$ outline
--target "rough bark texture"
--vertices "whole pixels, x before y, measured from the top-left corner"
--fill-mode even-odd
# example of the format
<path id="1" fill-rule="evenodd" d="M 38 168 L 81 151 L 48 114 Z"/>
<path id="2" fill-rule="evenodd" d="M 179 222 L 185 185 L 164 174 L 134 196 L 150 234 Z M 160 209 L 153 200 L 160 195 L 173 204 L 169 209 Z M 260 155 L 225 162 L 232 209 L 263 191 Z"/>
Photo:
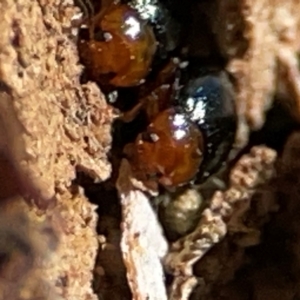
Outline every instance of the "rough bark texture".
<path id="1" fill-rule="evenodd" d="M 251 129 L 260 129 L 265 120 L 265 111 L 271 106 L 274 95 L 281 87 L 292 99 L 290 106 L 294 106 L 297 111 L 296 115 L 299 115 L 300 92 L 299 90 L 300 74 L 298 69 L 297 54 L 300 48 L 299 41 L 300 31 L 299 2 L 291 0 L 285 1 L 279 0 L 251 1 L 245 0 L 241 1 L 229 0 L 227 1 L 219 1 L 211 7 L 211 21 L 222 53 L 230 60 L 227 69 L 236 80 L 237 103 L 237 111 L 240 121 L 240 127 L 238 133 L 238 143 L 244 144 L 247 140 L 248 125 Z"/>
<path id="2" fill-rule="evenodd" d="M 97 299 L 91 288 L 92 274 L 97 250 L 96 219 L 95 206 L 90 204 L 79 188 L 71 189 L 71 183 L 75 176 L 76 169 L 84 170 L 97 180 L 104 180 L 110 175 L 110 167 L 105 156 L 110 144 L 110 124 L 113 116 L 99 90 L 93 82 L 81 87 L 79 83 L 79 76 L 82 69 L 78 62 L 76 46 L 71 39 L 71 18 L 75 11 L 67 2 L 55 1 L 21 1 L 7 0 L 0 3 L 2 14 L 0 22 L 1 33 L 0 50 L 1 114 L 1 142 L 4 153 L 8 153 L 4 159 L 10 157 L 22 184 L 21 192 L 28 200 L 33 201 L 41 210 L 36 207 L 24 208 L 24 213 L 30 216 L 33 222 L 38 222 L 42 219 L 48 219 L 49 225 L 58 237 L 60 242 L 58 247 L 51 256 L 51 260 L 40 263 L 40 258 L 35 261 L 42 270 L 39 280 L 47 282 L 62 299 Z M 20 292 L 14 299 L 32 299 Z M 18 190 L 13 190 L 9 196 L 13 196 Z M 46 213 L 42 209 L 49 207 Z M 22 199 L 17 203 L 22 206 Z M 32 189 L 27 189 L 32 184 Z"/>

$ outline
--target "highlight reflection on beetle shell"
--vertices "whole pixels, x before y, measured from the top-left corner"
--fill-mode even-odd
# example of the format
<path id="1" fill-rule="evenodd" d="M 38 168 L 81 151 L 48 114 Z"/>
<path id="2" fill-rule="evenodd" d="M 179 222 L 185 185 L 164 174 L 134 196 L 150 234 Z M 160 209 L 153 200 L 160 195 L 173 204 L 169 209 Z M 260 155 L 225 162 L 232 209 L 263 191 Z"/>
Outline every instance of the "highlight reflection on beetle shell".
<path id="1" fill-rule="evenodd" d="M 148 176 L 148 179 L 158 179 L 159 183 L 165 186 L 177 186 L 189 182 L 195 176 L 202 161 L 204 148 L 202 136 L 196 125 L 191 122 L 186 115 L 182 113 L 175 108 L 170 108 L 159 113 L 144 133 L 138 135 L 135 144 L 135 150 L 136 152 L 134 156 L 135 164 L 142 172 Z"/>

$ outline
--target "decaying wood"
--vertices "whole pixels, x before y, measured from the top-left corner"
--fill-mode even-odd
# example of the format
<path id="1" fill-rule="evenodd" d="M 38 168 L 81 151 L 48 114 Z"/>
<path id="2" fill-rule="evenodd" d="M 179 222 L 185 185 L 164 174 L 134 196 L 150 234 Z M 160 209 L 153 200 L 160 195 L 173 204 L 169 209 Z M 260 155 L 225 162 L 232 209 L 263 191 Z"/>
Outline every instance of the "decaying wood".
<path id="1" fill-rule="evenodd" d="M 34 266 L 32 270 L 41 270 L 39 278 L 54 289 L 58 299 L 59 295 L 64 299 L 97 299 L 91 288 L 92 275 L 98 244 L 95 230 L 97 218 L 94 205 L 88 202 L 81 189 L 71 187 L 77 170 L 83 170 L 96 180 L 104 180 L 109 176 L 111 167 L 107 160 L 106 154 L 110 147 L 111 138 L 110 131 L 113 116 L 97 86 L 91 82 L 82 87 L 78 81 L 82 68 L 79 64 L 76 49 L 72 34 L 71 20 L 76 11 L 71 1 L 24 1 L 4 0 L 0 5 L 2 16 L 0 20 L 1 37 L 0 46 L 0 95 L 1 99 L 0 128 L 1 141 L 0 146 L 4 154 L 3 166 L 10 166 L 14 170 L 15 178 L 19 178 L 17 186 L 11 188 L 12 196 L 21 195 L 33 206 L 24 206 L 23 211 L 30 219 L 33 226 L 31 234 L 39 230 L 37 225 L 41 219 L 48 219 L 50 229 L 54 231 L 60 241 L 59 245 L 50 256 L 42 260 L 38 259 L 39 264 Z M 15 300 L 28 299 L 29 295 L 24 293 Z M 22 206 L 22 196 L 17 204 Z M 0 299 L 16 299 L 4 296 Z"/>
<path id="2" fill-rule="evenodd" d="M 240 121 L 237 136 L 237 143 L 241 145 L 247 143 L 247 132 L 251 129 L 260 129 L 264 123 L 266 110 L 270 108 L 274 94 L 277 93 L 280 85 L 285 86 L 285 91 L 291 98 L 291 106 L 295 106 L 299 116 L 300 96 L 299 90 L 300 80 L 297 64 L 300 47 L 299 41 L 300 33 L 300 17 L 298 13 L 300 6 L 299 1 L 266 0 L 262 1 L 258 0 L 253 1 L 247 0 L 240 1 L 231 0 L 227 1 L 218 1 L 218 4 L 212 7 L 211 20 L 220 48 L 224 56 L 230 59 L 226 69 L 232 74 L 236 81 L 237 104 L 237 112 Z"/>
<path id="3" fill-rule="evenodd" d="M 249 207 L 251 201 L 251 197 L 258 186 L 264 183 L 274 175 L 274 163 L 276 158 L 276 154 L 273 150 L 263 147 L 256 147 L 251 150 L 250 154 L 242 157 L 232 171 L 230 177 L 230 186 L 228 190 L 224 192 L 216 192 L 212 198 L 209 206 L 203 213 L 200 222 L 195 230 L 191 233 L 174 243 L 165 259 L 165 265 L 168 271 L 172 273 L 175 277 L 174 281 L 171 287 L 170 299 L 174 300 L 183 299 L 187 300 L 193 287 L 196 285 L 197 281 L 193 273 L 193 265 L 207 253 L 213 246 L 221 241 L 225 236 L 227 232 L 227 223 L 237 215 L 242 216 Z"/>
<path id="4" fill-rule="evenodd" d="M 141 191 L 134 188 L 131 182 L 132 175 L 128 161 L 123 160 L 120 170 L 120 176 L 118 180 L 117 186 L 121 199 L 123 215 L 121 247 L 125 264 L 127 268 L 127 275 L 129 284 L 133 295 L 133 299 L 138 300 L 144 300 L 148 299 L 159 300 L 169 299 L 167 297 L 163 269 L 161 260 L 167 253 L 168 247 L 157 218 L 152 208 L 146 195 Z"/>
<path id="5" fill-rule="evenodd" d="M 0 223 L 0 251 L 15 255 L 16 261 L 9 261 L 5 270 L 1 270 L 0 299 L 23 300 L 37 297 L 44 300 L 61 299 L 98 299 L 91 287 L 93 269 L 98 245 L 96 230 L 97 215 L 95 211 L 96 207 L 87 200 L 82 189 L 72 183 L 79 169 L 99 182 L 109 178 L 111 167 L 107 159 L 111 141 L 111 126 L 114 116 L 97 86 L 90 82 L 83 86 L 78 82 L 82 68 L 79 64 L 71 21 L 77 11 L 70 0 L 3 0 L 0 5 L 2 16 L 0 20 L 1 37 L 0 46 L 0 160 L 2 192 L 0 196 L 2 213 Z M 231 172 L 230 187 L 226 192 L 217 191 L 209 203 L 196 230 L 171 245 L 170 251 L 155 214 L 145 193 L 130 183 L 130 167 L 123 161 L 118 184 L 123 213 L 121 249 L 127 270 L 127 275 L 134 299 L 165 299 L 182 300 L 188 298 L 196 286 L 205 290 L 205 277 L 197 278 L 192 269 L 196 262 L 203 258 L 211 248 L 223 241 L 227 233 L 242 232 L 250 235 L 238 241 L 242 245 L 259 243 L 259 234 L 242 227 L 239 220 L 247 213 L 253 196 L 259 187 L 274 175 L 275 152 L 265 147 L 256 147 L 240 159 Z M 219 1 L 210 6 L 211 25 L 223 56 L 228 59 L 227 71 L 234 77 L 237 97 L 236 105 L 239 122 L 237 141 L 239 145 L 246 144 L 250 129 L 258 129 L 263 125 L 266 111 L 271 105 L 274 94 L 283 93 L 290 97 L 294 116 L 300 118 L 300 74 L 298 66 L 298 58 L 300 34 L 300 2 L 289 0 Z M 297 159 L 299 136 L 295 135 L 289 142 L 289 150 L 283 153 L 283 171 L 296 178 L 295 174 L 290 174 Z M 286 198 L 299 199 L 297 187 L 287 180 L 287 186 L 280 186 Z M 298 221 L 293 208 L 298 206 L 291 199 L 288 215 L 292 221 L 292 232 L 297 236 Z M 166 255 L 164 267 L 176 277 L 167 292 L 161 259 Z M 10 252 L 10 243 L 17 241 L 28 253 L 16 250 Z M 261 284 L 258 276 L 254 281 L 254 295 L 258 297 Z M 295 257 L 299 257 L 298 244 L 289 242 Z M 16 180 L 5 178 L 5 173 L 10 170 Z M 269 292 L 269 299 L 274 299 L 274 293 Z M 296 290 L 293 294 L 299 296 L 300 292 Z"/>

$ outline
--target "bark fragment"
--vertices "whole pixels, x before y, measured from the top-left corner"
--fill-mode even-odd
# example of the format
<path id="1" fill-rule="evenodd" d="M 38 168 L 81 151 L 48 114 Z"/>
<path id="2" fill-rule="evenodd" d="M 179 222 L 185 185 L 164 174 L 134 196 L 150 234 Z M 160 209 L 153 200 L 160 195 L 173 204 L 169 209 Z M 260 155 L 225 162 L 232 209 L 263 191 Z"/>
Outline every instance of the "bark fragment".
<path id="1" fill-rule="evenodd" d="M 121 199 L 123 215 L 121 247 L 125 264 L 127 268 L 127 274 L 130 287 L 133 295 L 133 299 L 140 300 L 152 299 L 155 300 L 166 300 L 167 296 L 165 287 L 163 270 L 161 260 L 166 254 L 168 247 L 155 213 L 150 205 L 149 200 L 143 192 L 133 188 L 130 179 L 132 175 L 128 161 L 123 160 L 120 170 L 120 175 L 117 185 Z"/>

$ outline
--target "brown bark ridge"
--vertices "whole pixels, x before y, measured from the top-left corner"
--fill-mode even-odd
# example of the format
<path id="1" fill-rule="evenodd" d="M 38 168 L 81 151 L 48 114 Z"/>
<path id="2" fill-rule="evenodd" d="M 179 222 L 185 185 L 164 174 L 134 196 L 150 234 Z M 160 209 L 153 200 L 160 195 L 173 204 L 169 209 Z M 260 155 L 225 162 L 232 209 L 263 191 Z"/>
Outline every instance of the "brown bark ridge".
<path id="1" fill-rule="evenodd" d="M 227 69 L 236 81 L 236 107 L 239 120 L 239 129 L 237 133 L 237 144 L 243 144 L 247 143 L 247 133 L 249 129 L 254 130 L 261 128 L 264 123 L 266 110 L 270 108 L 274 95 L 282 91 L 293 99 L 289 105 L 295 107 L 295 115 L 299 116 L 300 90 L 299 91 L 300 75 L 298 68 L 298 55 L 300 48 L 299 42 L 300 32 L 300 18 L 298 12 L 300 8 L 300 2 L 291 0 L 286 1 L 276 0 L 253 1 L 247 0 L 240 1 L 230 0 L 228 1 L 218 1 L 211 7 L 212 13 L 210 13 L 212 27 L 223 55 L 229 60 Z"/>
<path id="2" fill-rule="evenodd" d="M 105 180 L 110 175 L 110 166 L 105 155 L 110 147 L 111 139 L 110 130 L 113 117 L 112 112 L 107 106 L 103 96 L 94 83 L 88 83 L 84 86 L 79 85 L 79 78 L 82 68 L 78 63 L 78 56 L 72 34 L 71 20 L 76 11 L 70 1 L 25 1 L 5 0 L 0 3 L 1 13 L 0 27 L 1 31 L 0 52 L 0 86 L 1 108 L 0 120 L 1 150 L 3 155 L 2 164 L 8 170 L 13 170 L 18 183 L 11 186 L 4 182 L 5 187 L 9 187 L 1 199 L 21 194 L 27 202 L 34 205 L 23 207 L 23 200 L 17 201 L 18 205 L 34 226 L 29 236 L 41 231 L 37 225 L 46 222 L 60 242 L 48 259 L 42 260 L 35 257 L 32 270 L 40 270 L 39 279 L 47 281 L 53 292 L 65 299 L 97 299 L 91 288 L 92 275 L 98 244 L 95 230 L 97 217 L 95 211 L 96 206 L 88 202 L 81 189 L 72 187 L 72 181 L 76 175 L 76 170 L 82 170 L 97 181 Z M 30 299 L 30 295 L 20 291 L 8 299 Z M 32 241 L 33 247 L 47 237 L 47 230 L 41 233 L 42 238 Z M 8 214 L 12 220 L 14 214 Z"/>

